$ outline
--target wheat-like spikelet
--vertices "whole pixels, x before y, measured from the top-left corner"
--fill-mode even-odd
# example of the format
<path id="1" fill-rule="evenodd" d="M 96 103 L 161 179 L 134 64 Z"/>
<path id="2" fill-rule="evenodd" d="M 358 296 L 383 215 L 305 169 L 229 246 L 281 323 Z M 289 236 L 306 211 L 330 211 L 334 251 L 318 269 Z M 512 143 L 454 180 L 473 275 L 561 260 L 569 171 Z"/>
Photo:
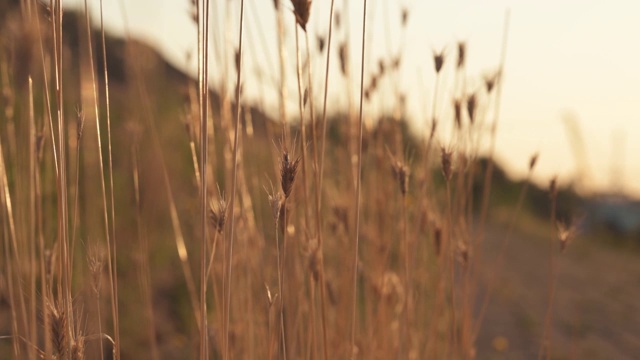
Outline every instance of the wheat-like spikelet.
<path id="1" fill-rule="evenodd" d="M 222 233 L 226 220 L 226 214 L 228 205 L 223 196 L 218 201 L 216 206 L 213 201 L 214 200 L 210 200 L 209 205 L 209 221 L 210 223 L 218 233 Z"/>
<path id="2" fill-rule="evenodd" d="M 63 306 L 61 306 L 52 300 L 49 300 L 47 304 L 50 320 L 50 327 L 49 329 L 55 353 L 60 358 L 64 358 L 67 352 L 67 341 L 66 329 L 68 320 Z"/>
<path id="3" fill-rule="evenodd" d="M 71 355 L 70 359 L 73 360 L 84 360 L 85 358 L 85 337 L 81 335 L 77 335 L 71 346 Z"/>
<path id="4" fill-rule="evenodd" d="M 300 162 L 300 157 L 294 158 L 292 161 L 292 156 L 285 147 L 284 147 L 280 161 L 281 188 L 284 195 L 285 199 L 289 198 L 291 194 Z"/>

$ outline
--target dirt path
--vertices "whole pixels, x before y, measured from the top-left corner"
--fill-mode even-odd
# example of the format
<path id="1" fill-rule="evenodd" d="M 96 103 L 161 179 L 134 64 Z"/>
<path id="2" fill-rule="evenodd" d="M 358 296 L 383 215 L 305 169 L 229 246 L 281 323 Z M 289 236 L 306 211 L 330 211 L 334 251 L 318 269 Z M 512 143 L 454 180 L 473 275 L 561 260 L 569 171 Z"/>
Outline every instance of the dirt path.
<path id="1" fill-rule="evenodd" d="M 552 359 L 640 359 L 640 253 L 628 252 L 605 245 L 603 241 L 596 241 L 579 237 L 558 259 L 557 288 L 554 306 Z M 544 232 L 531 226 L 530 231 L 516 231 L 508 247 L 504 270 L 499 277 L 499 284 L 489 308 L 477 342 L 479 359 L 537 359 L 548 297 L 548 284 L 549 238 L 544 236 Z M 497 226 L 490 229 L 484 249 L 488 262 L 494 262 L 506 229 Z M 496 350 L 502 345 L 507 347 L 502 351 Z"/>

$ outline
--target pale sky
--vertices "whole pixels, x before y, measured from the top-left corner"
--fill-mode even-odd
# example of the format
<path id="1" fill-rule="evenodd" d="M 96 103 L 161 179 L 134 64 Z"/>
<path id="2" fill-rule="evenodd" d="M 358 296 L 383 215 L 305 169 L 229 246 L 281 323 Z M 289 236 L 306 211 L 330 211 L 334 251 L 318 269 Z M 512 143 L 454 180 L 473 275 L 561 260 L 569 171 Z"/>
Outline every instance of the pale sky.
<path id="1" fill-rule="evenodd" d="M 534 179 L 543 184 L 556 174 L 565 182 L 577 177 L 577 164 L 563 120 L 569 113 L 580 128 L 588 170 L 581 181 L 589 191 L 608 191 L 614 183 L 621 184 L 625 192 L 640 196 L 640 80 L 640 3 L 633 1 L 513 1 L 487 0 L 483 1 L 369 0 L 366 73 L 373 72 L 380 57 L 388 58 L 402 50 L 402 70 L 397 85 L 407 96 L 407 115 L 416 129 L 421 130 L 430 114 L 434 75 L 431 50 L 446 47 L 449 55 L 441 82 L 439 108 L 442 121 L 450 122 L 450 102 L 457 40 L 467 41 L 467 85 L 473 89 L 481 85 L 481 75 L 497 68 L 499 62 L 505 11 L 510 8 L 510 21 L 501 113 L 497 142 L 497 158 L 514 177 L 525 175 L 529 157 L 538 151 L 540 156 Z M 123 5 L 131 36 L 150 43 L 175 66 L 195 75 L 195 60 L 187 63 L 184 56 L 189 50 L 195 54 L 196 30 L 189 17 L 189 0 L 104 0 L 105 25 L 107 30 L 124 37 Z M 272 82 L 279 78 L 273 0 L 246 0 L 244 64 L 245 100 L 263 104 L 269 113 L 277 115 L 277 92 Z M 227 27 L 229 49 L 236 48 L 240 1 L 214 0 L 211 18 L 215 52 L 220 53 Z M 336 0 L 336 8 L 341 10 L 343 23 L 349 25 L 354 92 L 359 84 L 359 54 L 362 23 L 362 0 L 349 0 L 349 16 L 345 15 L 343 0 Z M 327 34 L 330 0 L 314 0 L 308 28 L 314 52 L 316 34 Z M 345 81 L 338 74 L 337 47 L 333 47 L 329 96 L 333 107 L 344 106 Z M 291 109 L 295 110 L 296 98 L 293 15 L 287 16 L 288 68 Z M 313 62 L 316 103 L 320 103 L 324 60 L 315 56 Z M 231 85 L 235 70 L 224 71 L 220 56 L 214 56 L 211 67 L 215 84 L 226 73 Z M 368 113 L 390 108 L 391 102 L 379 96 L 366 107 Z M 408 25 L 403 35 L 400 25 L 401 7 L 406 7 L 410 13 Z M 89 0 L 94 21 L 99 20 L 99 0 Z M 83 5 L 83 0 L 65 0 L 66 5 L 76 8 Z M 345 37 L 344 31 L 334 34 L 334 46 Z M 284 8 L 291 9 L 290 1 L 282 1 Z M 262 81 L 257 78 L 258 71 L 264 75 Z"/>

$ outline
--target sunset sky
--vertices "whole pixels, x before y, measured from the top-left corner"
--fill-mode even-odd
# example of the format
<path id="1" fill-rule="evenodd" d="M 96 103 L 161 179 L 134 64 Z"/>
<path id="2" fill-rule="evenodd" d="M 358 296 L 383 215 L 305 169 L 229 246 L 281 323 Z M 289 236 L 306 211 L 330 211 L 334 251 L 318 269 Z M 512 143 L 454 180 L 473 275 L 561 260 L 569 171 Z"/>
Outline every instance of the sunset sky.
<path id="1" fill-rule="evenodd" d="M 573 118 L 583 140 L 587 168 L 581 181 L 587 191 L 609 191 L 615 186 L 640 198 L 640 67 L 640 3 L 620 0 L 605 2 L 573 1 L 477 1 L 369 0 L 367 46 L 365 75 L 377 69 L 378 58 L 388 58 L 402 51 L 402 70 L 397 81 L 387 81 L 386 86 L 391 89 L 397 85 L 407 96 L 407 115 L 417 131 L 422 131 L 430 115 L 434 80 L 432 49 L 445 48 L 448 56 L 440 88 L 439 115 L 446 128 L 450 127 L 450 100 L 452 95 L 455 42 L 462 40 L 468 44 L 467 85 L 470 91 L 480 87 L 483 74 L 496 69 L 499 63 L 506 8 L 510 10 L 510 17 L 502 103 L 497 142 L 497 158 L 513 176 L 521 177 L 525 174 L 529 157 L 538 151 L 540 156 L 534 179 L 543 184 L 556 174 L 565 182 L 572 181 L 579 172 L 570 139 L 563 118 Z M 189 18 L 189 0 L 104 0 L 105 27 L 117 36 L 125 36 L 127 28 L 131 36 L 151 44 L 174 65 L 195 75 L 196 60 L 186 61 L 186 52 L 196 53 L 196 28 Z M 263 104 L 268 113 L 277 114 L 277 93 L 274 83 L 279 78 L 275 18 L 272 0 L 246 0 L 244 69 L 246 101 Z M 219 84 L 225 73 L 229 79 L 234 78 L 231 65 L 225 72 L 221 59 L 226 25 L 229 34 L 227 52 L 236 47 L 240 0 L 228 1 L 212 1 L 212 71 L 213 84 Z M 349 25 L 353 91 L 359 85 L 362 0 L 349 0 L 349 9 L 345 12 L 343 0 L 336 0 L 336 8 L 342 13 L 343 29 L 334 35 L 334 45 L 345 38 L 345 27 Z M 330 0 L 315 0 L 312 5 L 309 32 L 315 56 L 313 60 L 316 103 L 320 103 L 324 59 L 315 52 L 316 34 L 326 34 Z M 294 30 L 293 17 L 287 13 L 288 70 L 290 106 L 294 110 L 296 102 Z M 331 59 L 330 102 L 344 106 L 345 80 L 339 76 L 336 46 Z M 366 105 L 366 113 L 390 109 L 392 102 L 381 94 Z M 89 0 L 95 26 L 99 18 L 99 0 Z M 400 24 L 401 8 L 408 9 L 410 16 L 404 33 Z M 83 7 L 82 0 L 66 0 L 65 4 L 71 8 Z M 285 8 L 291 8 L 290 1 L 282 1 Z"/>

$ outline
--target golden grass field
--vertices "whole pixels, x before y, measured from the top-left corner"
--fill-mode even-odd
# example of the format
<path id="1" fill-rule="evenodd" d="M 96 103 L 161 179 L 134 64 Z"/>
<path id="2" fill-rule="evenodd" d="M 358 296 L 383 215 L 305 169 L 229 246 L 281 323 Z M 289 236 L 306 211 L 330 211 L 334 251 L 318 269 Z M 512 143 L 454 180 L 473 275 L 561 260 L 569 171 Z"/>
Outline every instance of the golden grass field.
<path id="1" fill-rule="evenodd" d="M 87 13 L 64 12 L 58 2 L 0 1 L 0 229 L 0 359 L 635 359 L 640 353 L 640 274 L 637 246 L 600 227 L 581 235 L 578 220 L 584 200 L 570 188 L 560 188 L 552 178 L 542 189 L 531 182 L 538 154 L 522 161 L 530 168 L 527 179 L 510 180 L 493 158 L 499 118 L 506 40 L 497 70 L 479 80 L 484 85 L 472 91 L 464 87 L 466 42 L 453 43 L 449 52 L 433 52 L 434 98 L 424 100 L 429 104 L 452 94 L 438 91 L 440 72 L 452 71 L 457 84 L 452 98 L 441 102 L 454 109 L 452 118 L 442 118 L 431 104 L 423 135 L 409 128 L 404 111 L 405 94 L 390 88 L 402 64 L 401 56 L 378 59 L 373 69 L 362 70 L 367 48 L 349 48 L 331 3 L 330 32 L 310 42 L 305 26 L 314 13 L 309 0 L 273 1 L 279 36 L 296 36 L 296 53 L 277 52 L 281 68 L 296 66 L 297 77 L 289 80 L 276 74 L 277 114 L 243 100 L 243 50 L 243 19 L 231 35 L 233 47 L 224 50 L 235 63 L 229 77 L 234 86 L 209 88 L 210 25 L 206 0 L 189 3 L 198 32 L 198 79 L 191 78 L 168 64 L 152 48 L 137 40 L 111 38 Z M 349 106 L 344 110 L 327 101 L 329 65 L 346 78 L 358 79 L 344 95 Z M 364 111 L 380 96 L 392 96 L 395 110 L 387 114 Z M 359 68 L 349 68 L 346 53 L 361 59 Z M 311 63 L 324 80 L 311 82 Z M 295 18 L 295 29 L 284 29 L 286 16 Z M 294 114 L 284 104 L 293 99 L 298 106 Z M 397 14 L 405 24 L 409 11 Z"/>

